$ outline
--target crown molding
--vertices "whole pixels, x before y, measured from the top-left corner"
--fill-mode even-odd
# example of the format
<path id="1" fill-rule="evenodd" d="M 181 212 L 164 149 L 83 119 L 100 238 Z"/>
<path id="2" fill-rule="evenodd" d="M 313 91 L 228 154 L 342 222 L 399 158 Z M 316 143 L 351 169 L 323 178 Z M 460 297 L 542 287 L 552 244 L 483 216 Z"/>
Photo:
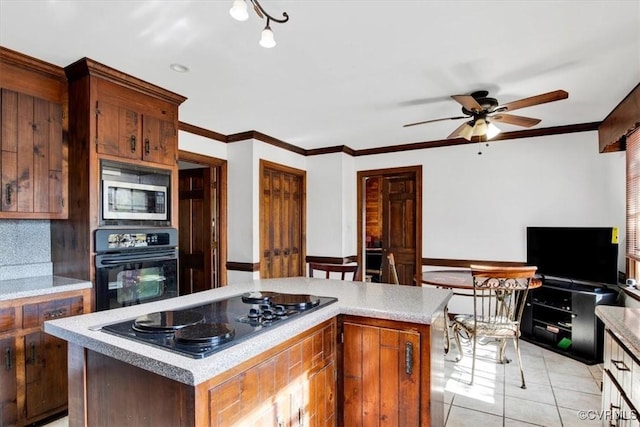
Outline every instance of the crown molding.
<path id="1" fill-rule="evenodd" d="M 356 150 L 344 145 L 311 149 L 304 149 L 254 130 L 228 135 L 224 135 L 179 121 L 179 129 L 188 132 L 226 143 L 230 143 L 252 139 L 258 140 L 295 153 L 305 156 L 321 155 L 335 153 L 344 153 L 351 156 L 361 156 L 391 153 L 458 145 L 471 144 L 485 141 L 478 137 L 474 137 L 471 141 L 461 138 L 409 143 L 397 145 Z M 582 132 L 597 131 L 601 122 L 591 122 L 579 124 L 568 125 L 508 132 L 504 132 L 487 142 L 493 142 L 526 138 Z"/>

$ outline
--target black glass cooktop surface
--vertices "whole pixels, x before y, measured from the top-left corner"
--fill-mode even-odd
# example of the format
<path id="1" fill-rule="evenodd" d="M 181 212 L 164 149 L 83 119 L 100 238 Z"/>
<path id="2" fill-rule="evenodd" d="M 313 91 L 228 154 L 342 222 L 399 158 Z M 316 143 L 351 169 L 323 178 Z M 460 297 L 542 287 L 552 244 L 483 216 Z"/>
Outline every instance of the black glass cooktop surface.
<path id="1" fill-rule="evenodd" d="M 103 326 L 102 331 L 165 349 L 194 358 L 202 358 L 254 336 L 262 332 L 337 301 L 334 297 L 321 297 L 304 294 L 290 294 L 265 291 L 248 293 L 200 305 L 190 306 L 177 310 L 149 313 L 134 319 Z"/>

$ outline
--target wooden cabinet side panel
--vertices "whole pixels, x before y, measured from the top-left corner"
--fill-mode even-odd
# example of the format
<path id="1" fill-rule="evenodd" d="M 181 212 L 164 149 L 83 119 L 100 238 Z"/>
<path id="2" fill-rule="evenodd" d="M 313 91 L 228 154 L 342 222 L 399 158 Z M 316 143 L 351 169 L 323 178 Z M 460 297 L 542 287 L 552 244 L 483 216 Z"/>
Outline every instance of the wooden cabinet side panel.
<path id="1" fill-rule="evenodd" d="M 148 425 L 161 427 L 194 426 L 194 388 L 91 351 L 87 350 L 85 358 L 87 383 L 86 388 L 86 405 L 85 414 L 88 426 L 97 425 L 107 427 L 118 427 Z"/>

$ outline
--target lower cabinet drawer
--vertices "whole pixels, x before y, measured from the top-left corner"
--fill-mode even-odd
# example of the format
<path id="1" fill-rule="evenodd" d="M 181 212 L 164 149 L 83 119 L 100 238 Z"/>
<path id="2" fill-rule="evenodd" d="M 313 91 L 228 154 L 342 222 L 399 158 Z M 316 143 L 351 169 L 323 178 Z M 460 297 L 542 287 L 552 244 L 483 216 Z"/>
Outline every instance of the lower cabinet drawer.
<path id="1" fill-rule="evenodd" d="M 25 329 L 42 325 L 46 321 L 75 315 L 82 314 L 83 310 L 83 298 L 79 296 L 75 297 L 55 300 L 31 304 L 27 304 L 23 306 L 23 327 Z"/>
<path id="2" fill-rule="evenodd" d="M 9 307 L 7 308 L 0 309 L 0 333 L 10 331 L 16 328 L 16 318 L 15 307 Z"/>

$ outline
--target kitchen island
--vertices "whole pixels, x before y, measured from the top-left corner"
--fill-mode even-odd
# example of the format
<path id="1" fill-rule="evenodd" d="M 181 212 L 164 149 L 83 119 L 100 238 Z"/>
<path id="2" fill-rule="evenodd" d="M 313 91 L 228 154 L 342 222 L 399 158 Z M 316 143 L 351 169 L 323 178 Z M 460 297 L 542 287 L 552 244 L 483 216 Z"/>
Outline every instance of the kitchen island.
<path id="1" fill-rule="evenodd" d="M 402 367 L 411 355 L 411 369 L 406 369 L 406 378 L 396 373 L 401 390 L 414 385 L 419 390 L 418 425 L 439 425 L 442 422 L 444 308 L 451 291 L 408 286 L 298 278 L 259 280 L 151 303 L 45 322 L 45 331 L 69 342 L 69 425 L 91 425 L 99 420 L 101 425 L 226 425 L 258 422 L 265 425 L 292 425 L 293 420 L 302 424 L 306 419 L 313 425 L 342 425 L 342 415 L 335 415 L 336 378 L 340 388 L 354 386 L 353 366 L 343 366 L 343 360 L 355 360 L 349 338 L 362 330 L 371 337 L 371 330 L 379 331 L 382 360 L 394 360 Z M 100 327 L 154 312 L 174 310 L 258 290 L 334 297 L 339 300 L 202 359 L 195 359 L 103 332 Z M 389 341 L 410 333 L 413 339 L 397 343 L 401 355 L 388 359 Z M 352 388 L 343 406 L 338 398 L 338 412 L 352 413 L 357 403 Z M 364 408 L 364 417 L 372 412 Z M 347 323 L 348 333 L 341 333 Z M 362 393 L 368 392 L 362 382 Z"/>

